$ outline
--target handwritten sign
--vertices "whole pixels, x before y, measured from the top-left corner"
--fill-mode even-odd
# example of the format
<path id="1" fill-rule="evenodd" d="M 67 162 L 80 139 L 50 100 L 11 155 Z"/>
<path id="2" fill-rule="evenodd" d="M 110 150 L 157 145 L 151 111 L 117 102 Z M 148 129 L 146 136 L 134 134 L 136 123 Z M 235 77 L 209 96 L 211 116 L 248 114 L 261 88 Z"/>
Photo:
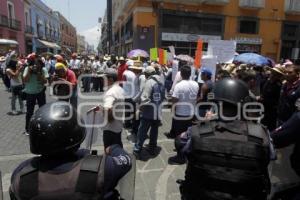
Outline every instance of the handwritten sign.
<path id="1" fill-rule="evenodd" d="M 217 62 L 222 63 L 232 63 L 233 60 L 235 55 L 236 49 L 236 41 L 222 40 L 210 40 L 208 44 L 208 55 L 217 57 Z"/>

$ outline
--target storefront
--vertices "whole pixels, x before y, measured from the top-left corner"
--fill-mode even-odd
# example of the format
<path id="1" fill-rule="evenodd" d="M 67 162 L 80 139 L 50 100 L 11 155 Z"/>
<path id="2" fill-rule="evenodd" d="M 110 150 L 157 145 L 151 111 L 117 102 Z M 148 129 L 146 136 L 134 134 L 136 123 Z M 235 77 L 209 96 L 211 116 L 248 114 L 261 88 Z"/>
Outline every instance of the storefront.
<path id="1" fill-rule="evenodd" d="M 60 46 L 55 43 L 42 40 L 38 39 L 37 38 L 37 43 L 36 52 L 39 54 L 47 52 L 50 52 L 56 54 L 60 52 L 61 48 Z"/>
<path id="2" fill-rule="evenodd" d="M 237 47 L 236 52 L 240 54 L 245 53 L 255 53 L 259 54 L 261 53 L 261 49 L 263 40 L 260 38 L 253 38 L 239 37 L 235 37 L 237 38 L 233 38 L 230 40 L 235 40 L 237 43 Z"/>
<path id="3" fill-rule="evenodd" d="M 218 15 L 205 13 L 187 12 L 172 10 L 160 10 L 160 29 L 159 27 L 160 35 L 160 46 L 166 49 L 170 46 L 174 46 L 177 55 L 182 54 L 188 54 L 194 57 L 197 46 L 197 40 L 200 39 L 204 40 L 203 51 L 207 51 L 208 43 L 209 40 L 219 40 L 223 38 L 224 34 L 224 23 L 225 19 L 223 15 Z"/>
<path id="4" fill-rule="evenodd" d="M 0 55 L 4 55 L 10 50 L 14 50 L 18 51 L 19 49 L 19 45 L 17 41 L 13 40 L 4 39 L 0 39 Z"/>
<path id="5" fill-rule="evenodd" d="M 194 56 L 197 48 L 197 43 L 198 39 L 202 39 L 203 41 L 203 51 L 207 51 L 208 45 L 208 41 L 211 40 L 221 40 L 222 37 L 217 35 L 199 35 L 193 34 L 173 33 L 167 33 L 163 32 L 161 36 L 162 44 L 162 48 L 166 49 L 170 46 L 174 46 L 175 47 L 175 51 L 177 55 L 181 54 L 185 54 L 189 55 Z"/>

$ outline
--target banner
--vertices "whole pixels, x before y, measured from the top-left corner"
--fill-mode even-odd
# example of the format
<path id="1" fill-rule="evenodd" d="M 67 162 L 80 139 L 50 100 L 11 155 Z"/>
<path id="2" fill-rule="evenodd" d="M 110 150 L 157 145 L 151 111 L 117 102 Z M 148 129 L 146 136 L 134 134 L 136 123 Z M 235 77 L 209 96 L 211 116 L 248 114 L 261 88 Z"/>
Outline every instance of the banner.
<path id="1" fill-rule="evenodd" d="M 157 61 L 158 55 L 158 49 L 156 48 L 151 48 L 150 51 L 150 60 L 153 61 Z"/>
<path id="2" fill-rule="evenodd" d="M 170 46 L 168 47 L 173 57 L 176 55 L 175 52 L 175 47 L 174 46 Z"/>
<path id="3" fill-rule="evenodd" d="M 164 64 L 164 59 L 165 61 L 164 54 L 165 53 L 163 49 L 159 49 L 158 51 L 159 53 L 159 64 L 162 65 Z"/>
<path id="4" fill-rule="evenodd" d="M 194 64 L 195 68 L 199 69 L 201 66 L 202 52 L 203 46 L 203 42 L 200 38 L 197 43 L 197 49 L 195 53 L 195 59 Z"/>
<path id="5" fill-rule="evenodd" d="M 164 57 L 163 61 L 166 66 L 168 59 L 168 51 L 166 50 L 164 50 Z"/>
<path id="6" fill-rule="evenodd" d="M 210 40 L 208 44 L 208 55 L 212 56 L 216 56 L 219 63 L 232 63 L 233 60 L 235 55 L 236 49 L 236 41 L 226 40 Z"/>
<path id="7" fill-rule="evenodd" d="M 212 81 L 215 81 L 216 69 L 217 61 L 217 57 L 209 56 L 203 56 L 201 62 L 204 67 L 212 72 Z M 203 80 L 201 80 L 201 69 L 198 71 L 200 72 L 198 76 L 198 81 L 199 83 L 203 83 Z"/>

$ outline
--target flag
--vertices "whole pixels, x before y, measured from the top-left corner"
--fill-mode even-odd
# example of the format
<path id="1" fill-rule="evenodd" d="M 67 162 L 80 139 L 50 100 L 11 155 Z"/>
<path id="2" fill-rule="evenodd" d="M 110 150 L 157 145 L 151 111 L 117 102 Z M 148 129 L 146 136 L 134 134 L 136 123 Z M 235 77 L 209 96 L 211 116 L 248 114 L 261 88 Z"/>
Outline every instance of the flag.
<path id="1" fill-rule="evenodd" d="M 203 45 L 203 42 L 200 38 L 197 43 L 197 49 L 195 53 L 195 58 L 194 65 L 198 70 L 201 66 L 202 52 Z"/>

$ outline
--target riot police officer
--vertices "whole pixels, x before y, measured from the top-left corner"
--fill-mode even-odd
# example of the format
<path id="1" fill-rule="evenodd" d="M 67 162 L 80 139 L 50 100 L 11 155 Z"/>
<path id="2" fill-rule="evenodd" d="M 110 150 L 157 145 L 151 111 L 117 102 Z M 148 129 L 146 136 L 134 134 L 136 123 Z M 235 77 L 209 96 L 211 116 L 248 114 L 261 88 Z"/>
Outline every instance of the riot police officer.
<path id="1" fill-rule="evenodd" d="M 118 145 L 112 145 L 106 149 L 106 155 L 90 155 L 89 151 L 79 149 L 86 135 L 85 128 L 78 125 L 78 121 L 83 119 L 79 118 L 75 109 L 68 102 L 56 102 L 47 104 L 42 107 L 35 113 L 30 122 L 30 149 L 33 154 L 39 155 L 20 164 L 15 170 L 12 175 L 10 191 L 11 199 L 24 200 L 28 200 L 33 199 L 38 200 L 53 199 L 57 200 L 62 199 L 119 199 L 118 192 L 114 189 L 120 179 L 131 169 L 131 160 L 129 155 Z"/>
<path id="2" fill-rule="evenodd" d="M 226 78 L 216 83 L 213 90 L 214 100 L 215 105 L 213 106 L 215 114 L 214 120 L 203 121 L 191 127 L 187 134 L 189 139 L 183 149 L 187 157 L 188 162 L 184 181 L 179 181 L 182 198 L 188 200 L 201 200 L 232 199 L 261 200 L 266 199 L 270 188 L 270 182 L 267 169 L 270 159 L 271 151 L 269 133 L 260 125 L 248 120 L 251 115 L 242 111 L 250 99 L 247 85 L 239 80 Z M 245 115 L 241 116 L 242 112 Z"/>

